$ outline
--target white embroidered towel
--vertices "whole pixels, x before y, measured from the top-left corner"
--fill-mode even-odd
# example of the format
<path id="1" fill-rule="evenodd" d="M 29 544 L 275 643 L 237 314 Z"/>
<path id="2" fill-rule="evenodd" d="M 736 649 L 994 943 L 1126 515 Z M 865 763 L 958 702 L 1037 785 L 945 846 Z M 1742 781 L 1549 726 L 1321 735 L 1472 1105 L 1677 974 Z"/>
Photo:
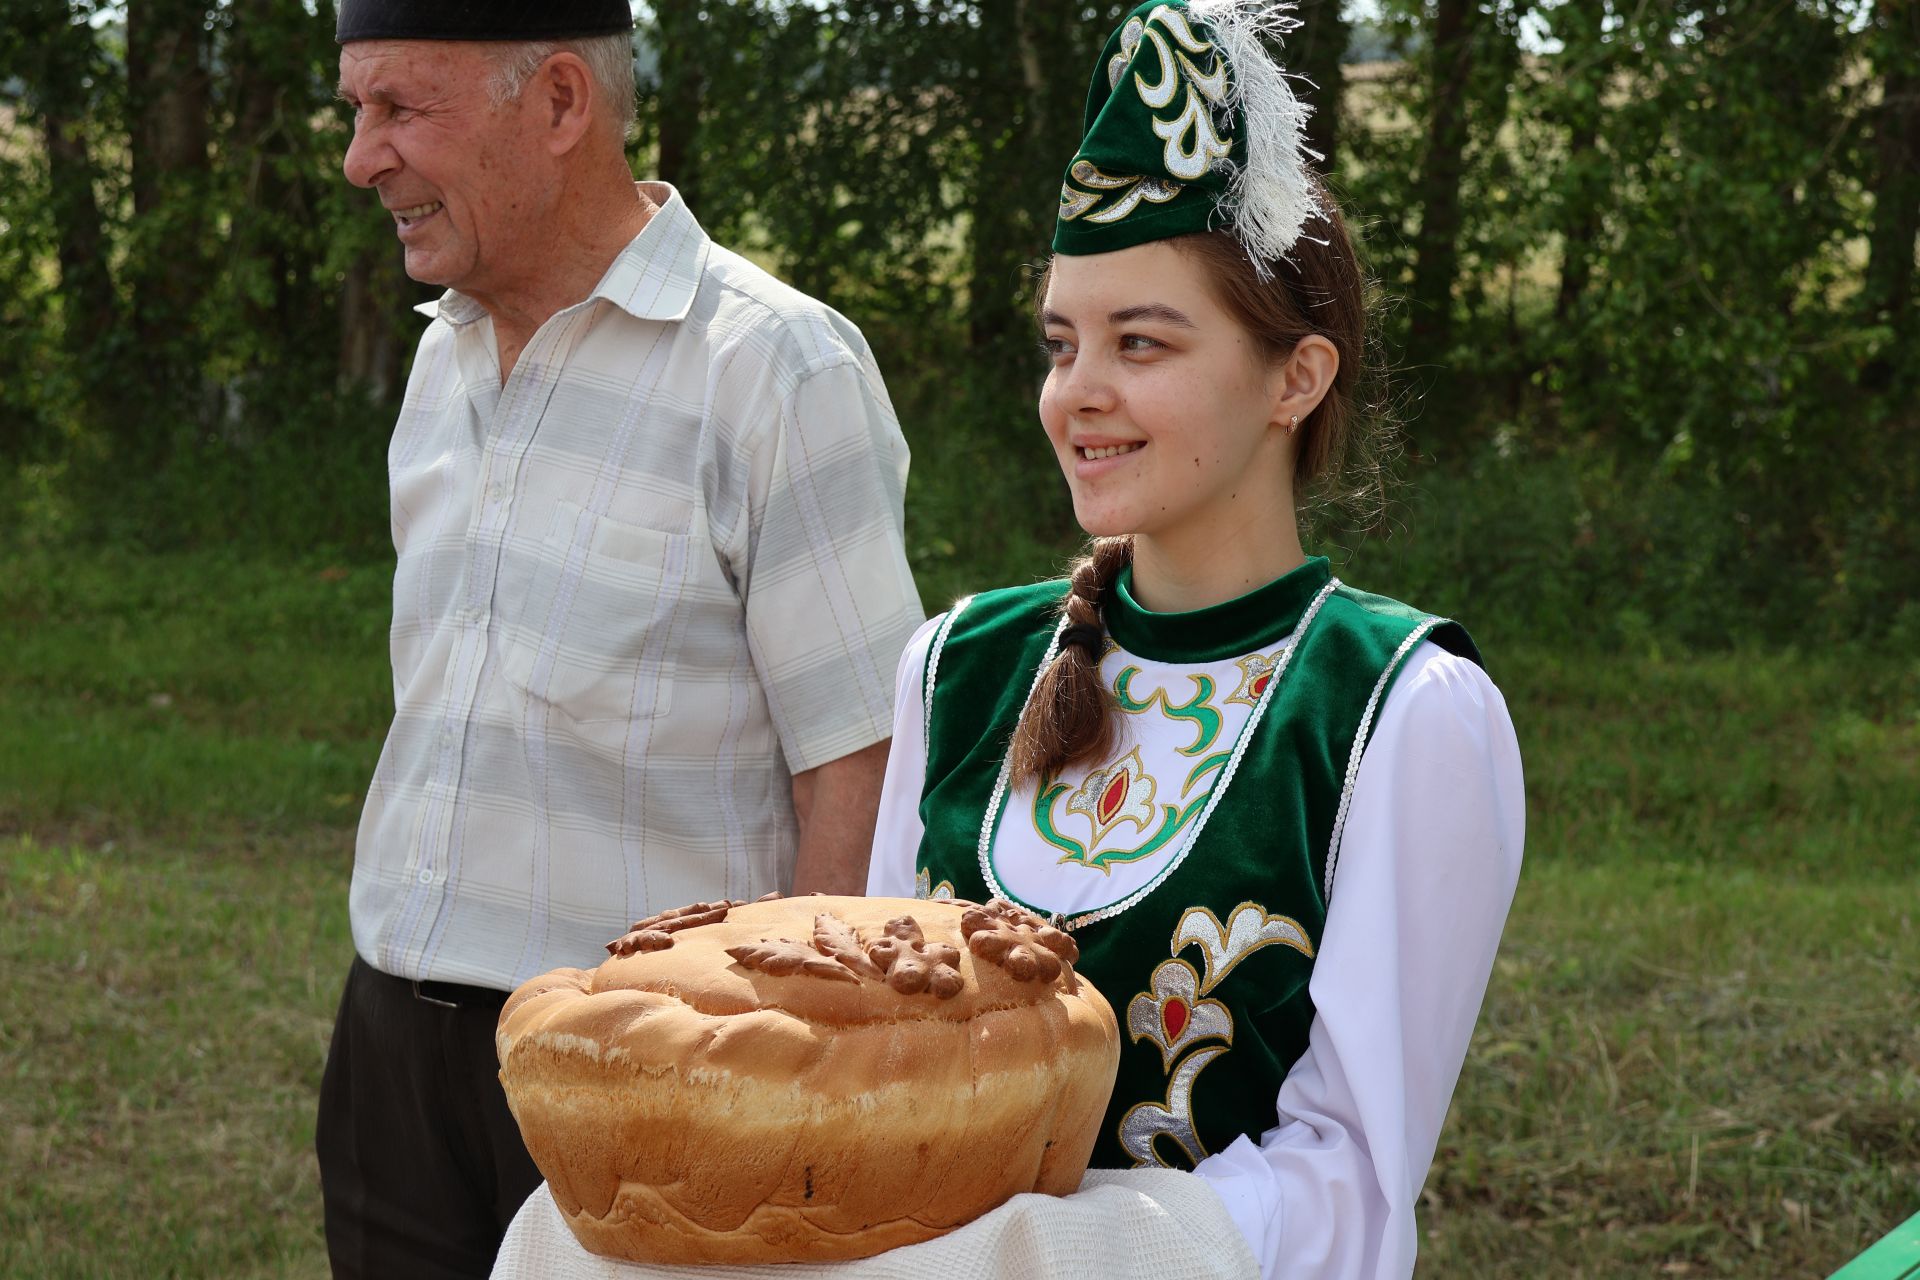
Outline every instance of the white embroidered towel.
<path id="1" fill-rule="evenodd" d="M 492 1273 L 492 1280 L 924 1280 L 990 1280 L 1259 1280 L 1259 1266 L 1218 1196 L 1202 1179 L 1180 1171 L 1144 1169 L 1089 1171 L 1078 1193 L 1066 1198 L 1020 1194 L 991 1213 L 940 1238 L 854 1262 L 748 1266 L 658 1266 L 616 1262 L 587 1252 L 571 1235 L 544 1183 L 532 1194 L 510 1226 Z"/>

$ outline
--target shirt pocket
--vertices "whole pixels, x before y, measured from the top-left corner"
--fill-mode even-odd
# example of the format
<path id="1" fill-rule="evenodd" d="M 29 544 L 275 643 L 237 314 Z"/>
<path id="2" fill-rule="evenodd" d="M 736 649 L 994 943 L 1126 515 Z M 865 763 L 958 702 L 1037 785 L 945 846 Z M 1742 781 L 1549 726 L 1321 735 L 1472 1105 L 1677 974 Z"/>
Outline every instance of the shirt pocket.
<path id="1" fill-rule="evenodd" d="M 625 749 L 636 723 L 666 715 L 672 704 L 675 668 L 673 649 L 676 619 L 688 579 L 693 537 L 639 526 L 595 514 L 569 501 L 556 500 L 544 530 L 519 574 L 519 590 L 508 593 L 499 615 L 502 670 L 506 681 L 535 704 L 548 706 L 576 726 L 582 736 L 609 749 Z"/>

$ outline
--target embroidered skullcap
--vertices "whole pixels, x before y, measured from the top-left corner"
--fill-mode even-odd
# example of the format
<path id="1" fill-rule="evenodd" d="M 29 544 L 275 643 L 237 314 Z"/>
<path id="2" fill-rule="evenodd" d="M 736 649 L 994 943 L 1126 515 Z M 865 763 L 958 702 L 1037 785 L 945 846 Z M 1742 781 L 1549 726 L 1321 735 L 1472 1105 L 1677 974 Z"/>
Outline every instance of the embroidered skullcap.
<path id="1" fill-rule="evenodd" d="M 1287 13 L 1294 6 L 1274 0 L 1148 0 L 1134 9 L 1109 39 L 1091 78 L 1081 145 L 1063 182 L 1053 247 L 1056 253 L 1079 255 L 1104 253 L 1160 239 L 1226 227 L 1243 243 L 1262 275 L 1298 241 L 1308 220 L 1321 214 L 1307 172 L 1308 159 L 1322 159 L 1304 142 L 1308 108 L 1293 92 L 1290 75 L 1274 62 L 1266 46 L 1301 24 Z"/>
<path id="2" fill-rule="evenodd" d="M 631 31 L 633 24 L 628 0 L 340 0 L 336 28 L 336 43 L 381 39 L 540 41 L 573 39 Z"/>

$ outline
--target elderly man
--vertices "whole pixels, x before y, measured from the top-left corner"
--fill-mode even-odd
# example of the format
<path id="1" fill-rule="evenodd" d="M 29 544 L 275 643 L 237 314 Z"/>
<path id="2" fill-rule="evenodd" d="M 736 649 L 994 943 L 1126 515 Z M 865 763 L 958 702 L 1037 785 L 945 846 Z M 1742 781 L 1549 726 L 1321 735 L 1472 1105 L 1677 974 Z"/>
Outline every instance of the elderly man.
<path id="1" fill-rule="evenodd" d="M 491 1031 L 506 991 L 554 966 L 592 964 L 633 919 L 695 900 L 862 887 L 890 726 L 892 669 L 921 614 L 901 545 L 907 453 L 868 347 L 852 324 L 712 243 L 671 187 L 632 181 L 623 149 L 634 101 L 628 0 L 343 0 L 338 10 L 341 91 L 356 120 L 344 172 L 390 210 L 411 277 L 447 290 L 432 304 L 390 450 L 391 516 L 397 555 L 391 645 L 396 711 L 360 823 L 350 902 L 355 948 L 323 1080 L 317 1140 L 335 1274 L 405 1277 L 486 1275 L 507 1222 L 538 1181 L 498 1087 Z"/>

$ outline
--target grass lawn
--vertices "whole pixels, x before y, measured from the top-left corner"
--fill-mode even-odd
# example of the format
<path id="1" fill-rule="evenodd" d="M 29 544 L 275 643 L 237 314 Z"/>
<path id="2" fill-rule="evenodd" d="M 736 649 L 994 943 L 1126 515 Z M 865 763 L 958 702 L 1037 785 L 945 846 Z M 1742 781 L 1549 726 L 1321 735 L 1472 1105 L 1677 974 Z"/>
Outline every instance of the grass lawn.
<path id="1" fill-rule="evenodd" d="M 1529 856 L 1492 989 L 1424 1200 L 1422 1277 L 1824 1276 L 1920 1205 L 1920 665 L 1911 655 L 1752 653 L 1688 657 L 1531 653 L 1479 627 L 1521 731 L 1529 778 Z M 344 910 L 353 825 L 390 702 L 384 663 L 386 580 L 383 568 L 222 558 L 57 554 L 0 559 L 0 927 L 0 1276 L 324 1276 L 311 1115 L 334 1002 L 351 952 Z"/>

